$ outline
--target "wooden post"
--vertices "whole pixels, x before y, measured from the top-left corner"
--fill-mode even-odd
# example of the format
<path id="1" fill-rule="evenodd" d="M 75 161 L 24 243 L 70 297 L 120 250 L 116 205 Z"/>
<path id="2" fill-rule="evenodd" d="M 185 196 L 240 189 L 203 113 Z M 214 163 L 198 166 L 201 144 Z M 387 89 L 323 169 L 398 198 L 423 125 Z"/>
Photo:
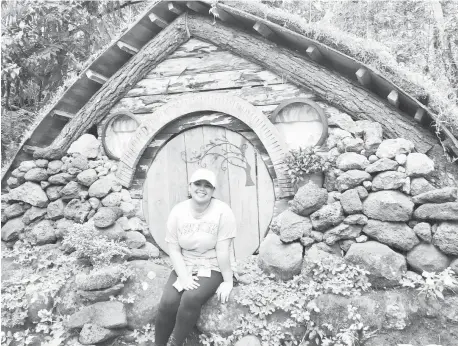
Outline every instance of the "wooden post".
<path id="1" fill-rule="evenodd" d="M 320 62 L 322 59 L 323 58 L 321 53 L 317 47 L 315 46 L 309 46 L 306 51 L 307 54 L 312 60 L 316 62 Z"/>
<path id="2" fill-rule="evenodd" d="M 108 78 L 98 73 L 91 70 L 87 70 L 86 72 L 86 76 L 91 80 L 100 84 L 104 84 L 108 79 Z"/>
<path id="3" fill-rule="evenodd" d="M 418 108 L 413 119 L 419 123 L 422 123 L 425 118 L 425 110 L 422 108 Z"/>
<path id="4" fill-rule="evenodd" d="M 362 67 L 356 72 L 356 76 L 359 83 L 364 86 L 368 86 L 370 84 L 371 80 L 370 72 L 366 69 Z"/>
<path id="5" fill-rule="evenodd" d="M 169 2 L 168 5 L 168 10 L 178 15 L 181 15 L 184 11 L 181 6 L 180 6 L 173 2 Z"/>
<path id="6" fill-rule="evenodd" d="M 392 90 L 387 97 L 388 102 L 394 106 L 397 107 L 399 107 L 399 95 L 397 91 L 396 90 Z"/>
<path id="7" fill-rule="evenodd" d="M 209 8 L 206 6 L 196 1 L 189 1 L 185 3 L 187 7 L 195 12 L 203 14 L 208 15 L 209 11 Z"/>
<path id="8" fill-rule="evenodd" d="M 256 22 L 253 27 L 253 29 L 259 33 L 259 34 L 268 39 L 272 39 L 275 35 L 275 33 L 266 25 L 260 22 Z"/>
<path id="9" fill-rule="evenodd" d="M 118 41 L 117 44 L 118 47 L 122 50 L 132 55 L 138 53 L 139 49 L 136 48 L 124 42 L 120 41 Z"/>
<path id="10" fill-rule="evenodd" d="M 150 13 L 148 16 L 152 23 L 153 23 L 159 27 L 164 28 L 169 24 L 167 21 L 153 13 Z"/>

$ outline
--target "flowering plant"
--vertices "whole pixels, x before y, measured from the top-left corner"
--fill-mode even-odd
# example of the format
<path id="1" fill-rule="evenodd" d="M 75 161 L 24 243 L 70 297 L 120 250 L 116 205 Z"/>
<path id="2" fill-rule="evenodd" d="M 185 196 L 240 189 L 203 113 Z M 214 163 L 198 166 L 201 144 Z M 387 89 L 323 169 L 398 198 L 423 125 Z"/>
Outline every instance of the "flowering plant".
<path id="1" fill-rule="evenodd" d="M 316 147 L 306 147 L 304 148 L 294 149 L 290 150 L 284 161 L 287 167 L 287 173 L 293 184 L 304 179 L 308 174 L 322 172 L 329 170 L 331 163 L 327 161 L 326 156 L 318 154 L 320 148 Z"/>

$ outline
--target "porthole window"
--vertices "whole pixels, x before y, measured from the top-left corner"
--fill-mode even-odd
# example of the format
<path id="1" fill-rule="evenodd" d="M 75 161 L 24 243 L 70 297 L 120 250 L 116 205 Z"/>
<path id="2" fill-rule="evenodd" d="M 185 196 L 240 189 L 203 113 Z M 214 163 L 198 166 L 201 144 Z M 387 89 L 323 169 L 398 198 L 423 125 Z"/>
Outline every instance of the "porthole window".
<path id="1" fill-rule="evenodd" d="M 296 98 L 281 103 L 275 110 L 271 118 L 272 123 L 274 124 L 282 136 L 284 140 L 290 149 L 298 149 L 299 147 L 316 146 L 322 145 L 326 140 L 328 132 L 328 125 L 327 118 L 323 110 L 317 103 L 305 98 Z"/>
<path id="2" fill-rule="evenodd" d="M 105 151 L 110 158 L 119 160 L 122 156 L 131 138 L 139 126 L 139 122 L 131 112 L 122 112 L 121 113 L 117 113 L 110 116 L 103 126 L 102 141 Z"/>

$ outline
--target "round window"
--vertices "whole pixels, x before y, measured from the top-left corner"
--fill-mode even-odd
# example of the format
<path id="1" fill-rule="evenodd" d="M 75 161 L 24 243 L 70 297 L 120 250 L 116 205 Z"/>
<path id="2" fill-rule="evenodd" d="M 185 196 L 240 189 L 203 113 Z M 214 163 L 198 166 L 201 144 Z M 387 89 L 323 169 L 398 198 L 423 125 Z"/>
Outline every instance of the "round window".
<path id="1" fill-rule="evenodd" d="M 119 160 L 122 156 L 131 138 L 139 126 L 139 122 L 131 112 L 123 112 L 114 114 L 108 119 L 103 127 L 102 141 L 105 151 L 110 158 Z"/>
<path id="2" fill-rule="evenodd" d="M 300 147 L 321 146 L 325 142 L 328 132 L 328 125 L 327 118 L 323 110 L 317 103 L 305 98 L 296 98 L 281 103 L 275 110 L 271 118 L 271 120 L 285 140 L 290 149 L 297 149 Z"/>

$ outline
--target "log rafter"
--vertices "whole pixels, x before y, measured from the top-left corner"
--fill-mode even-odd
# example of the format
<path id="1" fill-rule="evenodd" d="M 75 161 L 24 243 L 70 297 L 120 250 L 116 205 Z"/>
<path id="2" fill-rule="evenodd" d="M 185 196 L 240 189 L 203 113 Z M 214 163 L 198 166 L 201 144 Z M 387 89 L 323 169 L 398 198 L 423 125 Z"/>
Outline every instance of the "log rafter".
<path id="1" fill-rule="evenodd" d="M 106 116 L 113 105 L 118 101 L 138 82 L 147 75 L 148 72 L 165 59 L 179 47 L 189 39 L 186 29 L 184 16 L 180 16 L 171 24 L 164 29 L 153 38 L 135 55 L 109 79 L 105 82 L 102 86 L 71 120 L 62 130 L 58 137 L 54 140 L 50 146 L 43 148 L 34 148 L 33 157 L 37 158 L 56 159 L 62 157 L 72 142 L 78 138 L 91 127 Z"/>
<path id="2" fill-rule="evenodd" d="M 293 84 L 314 90 L 318 97 L 332 105 L 350 114 L 356 119 L 380 122 L 384 128 L 385 134 L 388 138 L 403 137 L 412 140 L 420 152 L 426 152 L 437 143 L 437 138 L 429 131 L 420 127 L 413 118 L 400 114 L 398 110 L 386 103 L 357 83 L 325 68 L 314 62 L 304 58 L 297 53 L 219 22 L 215 24 L 210 18 L 195 14 L 188 14 L 186 21 L 180 16 L 143 47 L 140 51 L 109 79 L 93 97 L 66 126 L 50 146 L 46 148 L 35 148 L 34 157 L 57 158 L 63 156 L 69 145 L 94 124 L 108 114 L 110 108 L 131 88 L 153 68 L 188 39 L 187 29 L 192 36 L 212 43 L 243 57 L 284 77 Z"/>

